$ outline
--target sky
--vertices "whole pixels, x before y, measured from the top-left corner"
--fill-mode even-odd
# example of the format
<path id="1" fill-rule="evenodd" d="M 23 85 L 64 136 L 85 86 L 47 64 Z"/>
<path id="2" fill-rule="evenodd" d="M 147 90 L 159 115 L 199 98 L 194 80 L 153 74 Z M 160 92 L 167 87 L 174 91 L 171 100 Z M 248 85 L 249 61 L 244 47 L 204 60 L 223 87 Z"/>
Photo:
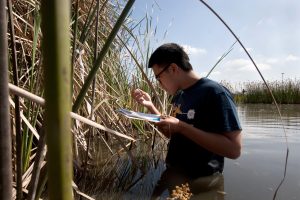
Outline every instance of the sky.
<path id="1" fill-rule="evenodd" d="M 205 2 L 211 6 L 229 26 L 246 48 L 267 81 L 280 81 L 288 79 L 295 79 L 300 80 L 300 0 L 294 0 L 206 0 Z M 224 53 L 226 53 L 231 46 L 236 41 L 233 36 L 217 17 L 198 0 L 137 0 L 134 5 L 132 16 L 135 19 L 140 19 L 147 14 L 152 20 L 153 26 L 157 30 L 151 41 L 154 49 L 163 43 L 172 42 L 178 43 L 185 48 L 195 71 L 205 77 L 210 70 Z M 230 53 L 222 60 L 209 77 L 218 81 L 224 81 L 232 83 L 240 83 L 252 81 L 261 81 L 262 79 L 249 58 L 240 45 L 237 42 Z"/>

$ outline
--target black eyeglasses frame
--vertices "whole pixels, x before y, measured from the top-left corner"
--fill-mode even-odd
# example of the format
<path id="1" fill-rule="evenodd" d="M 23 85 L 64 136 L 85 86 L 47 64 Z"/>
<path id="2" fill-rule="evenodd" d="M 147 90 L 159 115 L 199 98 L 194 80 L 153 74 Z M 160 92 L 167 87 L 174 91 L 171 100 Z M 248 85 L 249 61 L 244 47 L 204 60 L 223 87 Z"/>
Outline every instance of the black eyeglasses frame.
<path id="1" fill-rule="evenodd" d="M 167 65 L 156 75 L 155 76 L 156 79 L 159 80 L 160 75 L 165 71 L 172 65 L 170 64 Z"/>

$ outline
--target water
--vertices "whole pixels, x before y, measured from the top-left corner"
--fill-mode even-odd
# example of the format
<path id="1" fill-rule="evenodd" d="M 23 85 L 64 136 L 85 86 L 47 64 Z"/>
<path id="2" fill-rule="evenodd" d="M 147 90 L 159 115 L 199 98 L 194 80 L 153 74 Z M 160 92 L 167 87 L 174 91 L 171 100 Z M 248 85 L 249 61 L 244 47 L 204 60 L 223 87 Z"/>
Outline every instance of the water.
<path id="1" fill-rule="evenodd" d="M 224 185 L 226 194 L 224 199 L 231 200 L 248 200 L 259 199 L 264 200 L 273 198 L 276 189 L 283 177 L 286 157 L 287 147 L 281 121 L 274 105 L 244 105 L 237 107 L 243 128 L 243 152 L 240 158 L 236 160 L 226 160 L 224 172 L 224 177 L 225 181 Z M 300 148 L 300 105 L 281 105 L 281 109 L 284 126 L 285 126 L 288 140 L 289 154 L 287 168 L 286 178 L 283 184 L 279 190 L 276 199 L 288 200 L 295 199 L 300 199 L 300 175 L 299 171 L 300 165 L 300 156 L 299 152 Z"/>
<path id="2" fill-rule="evenodd" d="M 274 105 L 252 104 L 238 106 L 238 111 L 243 129 L 243 148 L 241 157 L 236 160 L 226 159 L 224 171 L 224 195 L 220 198 L 211 198 L 211 199 L 234 200 L 272 200 L 276 189 L 284 176 L 284 172 L 287 149 L 288 146 L 289 150 L 286 178 L 279 190 L 277 194 L 276 200 L 300 200 L 300 154 L 298 153 L 300 149 L 300 105 L 281 105 L 281 109 L 283 121 L 287 136 L 288 144 L 286 144 L 285 133 L 279 116 Z M 164 169 L 164 164 L 163 160 L 166 150 L 166 143 L 161 141 L 157 141 L 156 146 L 159 152 L 149 150 L 150 143 L 147 148 L 144 140 L 132 150 L 133 155 L 140 155 L 143 159 L 143 170 L 128 168 L 128 158 L 126 156 L 121 162 L 116 165 L 109 165 L 113 174 L 123 174 L 122 179 L 109 178 L 110 185 L 106 189 L 102 183 L 108 173 L 106 169 L 104 175 L 98 176 L 93 175 L 93 179 L 89 181 L 94 184 L 87 184 L 94 189 L 87 193 L 97 199 L 108 199 L 102 195 L 108 195 L 112 199 L 149 199 L 155 185 Z M 120 185 L 124 185 L 127 191 L 122 190 Z M 198 198 L 207 200 L 209 198 Z M 128 173 L 123 173 L 129 169 Z M 127 166 L 123 168 L 121 165 Z M 142 171 L 147 173 L 141 173 Z"/>
<path id="3" fill-rule="evenodd" d="M 241 157 L 236 160 L 226 159 L 224 171 L 224 189 L 225 195 L 220 198 L 213 198 L 211 199 L 238 200 L 254 200 L 252 199 L 262 200 L 273 199 L 275 191 L 284 175 L 285 161 L 288 146 L 289 152 L 286 177 L 284 182 L 277 193 L 276 199 L 287 200 L 300 199 L 300 154 L 298 153 L 300 149 L 300 105 L 281 105 L 280 108 L 288 142 L 287 145 L 284 129 L 275 105 L 252 104 L 238 106 L 238 111 L 243 129 L 243 148 Z M 137 195 L 142 199 L 147 199 L 150 193 L 162 170 L 160 167 L 149 171 L 145 179 L 138 184 L 130 193 L 132 196 Z M 140 197 L 140 190 L 147 191 L 147 195 Z"/>
<path id="4" fill-rule="evenodd" d="M 224 200 L 254 200 L 252 199 L 262 200 L 273 199 L 275 191 L 283 177 L 287 150 L 286 138 L 280 117 L 274 105 L 252 104 L 254 105 L 239 105 L 238 110 L 243 130 L 243 149 L 241 157 L 236 160 L 226 159 L 224 173 L 224 189 L 225 193 Z M 286 177 L 284 182 L 278 191 L 276 199 L 287 200 L 300 199 L 300 175 L 299 171 L 300 167 L 300 105 L 281 105 L 280 108 L 285 129 L 287 134 L 289 153 Z"/>

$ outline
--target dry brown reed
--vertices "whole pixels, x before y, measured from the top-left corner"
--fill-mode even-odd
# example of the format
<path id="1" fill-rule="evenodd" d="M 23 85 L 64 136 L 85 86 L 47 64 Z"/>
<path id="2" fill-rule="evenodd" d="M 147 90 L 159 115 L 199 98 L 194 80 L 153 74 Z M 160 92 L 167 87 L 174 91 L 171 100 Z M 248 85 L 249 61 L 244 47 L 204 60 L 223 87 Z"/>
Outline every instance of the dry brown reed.
<path id="1" fill-rule="evenodd" d="M 138 146 L 146 141 L 152 141 L 154 128 L 151 124 L 139 121 L 130 121 L 119 116 L 114 110 L 123 107 L 139 110 L 130 98 L 131 87 L 140 87 L 157 97 L 162 91 L 155 91 L 152 81 L 148 79 L 150 73 L 145 67 L 147 60 L 144 48 L 150 55 L 151 48 L 140 44 L 151 45 L 142 41 L 136 36 L 136 28 L 140 32 L 143 28 L 135 23 L 143 24 L 145 19 L 136 23 L 129 16 L 121 25 L 116 38 L 112 40 L 107 52 L 100 63 L 98 71 L 94 78 L 96 87 L 89 87 L 83 101 L 79 107 L 77 113 L 85 117 L 94 116 L 90 119 L 107 129 L 95 130 L 88 139 L 87 134 L 90 130 L 90 126 L 77 120 L 73 121 L 72 130 L 73 135 L 74 169 L 75 177 L 81 177 L 81 173 L 85 172 L 86 181 L 79 183 L 79 190 L 83 189 L 90 192 L 100 188 L 107 192 L 106 185 L 109 191 L 117 193 L 122 189 L 127 189 L 135 183 L 134 174 L 140 171 L 145 172 L 144 162 L 140 151 L 134 151 Z M 69 52 L 72 56 L 72 72 L 71 77 L 73 82 L 72 89 L 72 101 L 75 101 L 83 86 L 89 73 L 107 40 L 127 2 L 102 0 L 98 1 L 83 1 L 71 0 L 71 22 L 70 26 L 72 47 Z M 14 28 L 17 71 L 19 87 L 41 97 L 44 96 L 44 83 L 43 76 L 44 70 L 42 64 L 43 57 L 41 48 L 43 36 L 41 29 L 40 1 L 33 1 L 21 0 L 12 2 L 12 12 Z M 45 155 L 43 142 L 39 145 L 39 139 L 43 132 L 44 110 L 39 104 L 25 98 L 20 98 L 21 128 L 21 144 L 14 143 L 13 154 L 14 161 L 22 159 L 22 193 L 29 190 L 30 184 L 37 183 L 35 191 L 38 198 L 45 188 L 47 177 L 45 172 L 46 166 L 44 156 L 34 162 L 38 154 Z M 125 140 L 118 136 L 109 134 L 106 130 L 113 130 L 135 139 L 138 143 Z M 89 182 L 89 177 L 95 176 L 94 172 L 98 174 L 98 180 L 93 189 L 81 186 Z M 17 116 L 12 109 L 11 120 L 14 124 L 12 135 L 14 141 L 16 141 L 15 122 Z M 162 110 L 166 110 L 167 104 L 164 104 L 156 97 L 155 101 Z M 14 163 L 13 171 L 14 175 L 14 184 L 21 175 L 16 175 L 16 168 Z M 15 156 L 17 147 L 22 149 L 21 158 Z M 10 67 L 10 83 L 13 83 L 13 69 Z M 11 54 L 13 39 L 8 39 L 10 46 L 9 50 Z M 34 173 L 42 173 L 36 181 L 31 178 L 36 177 Z M 152 146 L 157 149 L 161 147 L 157 141 Z M 40 167 L 43 162 L 42 168 L 33 169 L 35 165 Z M 113 184 L 117 178 L 119 185 Z M 90 146 L 86 145 L 90 139 Z M 14 62 L 11 58 L 10 65 Z M 148 27 L 148 31 L 154 27 Z M 8 31 L 8 36 L 12 35 Z M 98 6 L 98 15 L 96 10 Z"/>

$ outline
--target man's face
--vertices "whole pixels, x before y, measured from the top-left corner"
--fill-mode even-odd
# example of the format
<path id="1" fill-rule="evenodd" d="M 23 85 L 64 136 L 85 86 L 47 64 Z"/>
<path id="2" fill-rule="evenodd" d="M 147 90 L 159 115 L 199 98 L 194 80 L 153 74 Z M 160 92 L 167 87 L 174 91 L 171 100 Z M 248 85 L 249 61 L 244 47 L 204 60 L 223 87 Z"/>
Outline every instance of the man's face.
<path id="1" fill-rule="evenodd" d="M 169 63 L 171 64 L 159 65 L 155 64 L 152 68 L 155 76 L 160 85 L 167 93 L 172 95 L 176 93 L 178 88 L 176 83 L 175 78 L 174 68 L 175 64 L 173 63 Z"/>

